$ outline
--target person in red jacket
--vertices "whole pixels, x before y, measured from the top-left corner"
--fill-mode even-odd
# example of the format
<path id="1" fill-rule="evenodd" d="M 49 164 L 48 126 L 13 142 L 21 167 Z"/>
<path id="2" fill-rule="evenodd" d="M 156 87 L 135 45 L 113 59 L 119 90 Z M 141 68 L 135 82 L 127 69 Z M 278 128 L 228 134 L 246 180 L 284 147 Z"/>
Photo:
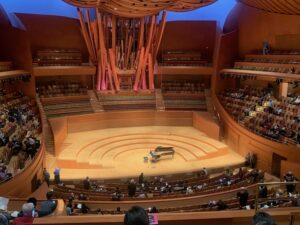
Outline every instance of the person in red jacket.
<path id="1" fill-rule="evenodd" d="M 35 214 L 34 207 L 33 203 L 24 203 L 22 207 L 23 216 L 21 217 L 16 218 L 13 222 L 13 225 L 32 225 L 33 223 L 34 218 Z"/>

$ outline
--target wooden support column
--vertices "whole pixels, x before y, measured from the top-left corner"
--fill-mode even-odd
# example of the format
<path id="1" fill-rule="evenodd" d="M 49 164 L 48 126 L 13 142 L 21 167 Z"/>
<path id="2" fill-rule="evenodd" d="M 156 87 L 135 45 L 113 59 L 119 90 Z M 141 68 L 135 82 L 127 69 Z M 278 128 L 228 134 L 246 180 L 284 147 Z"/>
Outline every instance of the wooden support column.
<path id="1" fill-rule="evenodd" d="M 148 57 L 148 72 L 149 84 L 149 88 L 150 90 L 154 90 L 154 82 L 153 67 L 153 63 L 151 54 L 149 52 Z"/>
<path id="2" fill-rule="evenodd" d="M 116 16 L 114 15 L 112 15 L 112 47 L 114 54 L 116 51 L 116 30 L 117 26 L 116 21 Z"/>
<path id="3" fill-rule="evenodd" d="M 138 91 L 140 80 L 140 79 L 142 72 L 143 64 L 144 54 L 145 50 L 143 46 L 141 50 L 141 52 L 140 50 L 138 65 L 136 73 L 135 81 L 134 86 L 134 91 Z"/>
<path id="4" fill-rule="evenodd" d="M 116 71 L 115 58 L 113 49 L 109 49 L 109 55 L 110 63 L 112 74 L 113 79 L 115 84 L 115 87 L 117 91 L 120 91 L 120 86 L 117 73 Z"/>
<path id="5" fill-rule="evenodd" d="M 279 89 L 279 97 L 287 97 L 288 91 L 288 83 L 286 82 L 282 82 L 281 84 L 280 82 Z"/>

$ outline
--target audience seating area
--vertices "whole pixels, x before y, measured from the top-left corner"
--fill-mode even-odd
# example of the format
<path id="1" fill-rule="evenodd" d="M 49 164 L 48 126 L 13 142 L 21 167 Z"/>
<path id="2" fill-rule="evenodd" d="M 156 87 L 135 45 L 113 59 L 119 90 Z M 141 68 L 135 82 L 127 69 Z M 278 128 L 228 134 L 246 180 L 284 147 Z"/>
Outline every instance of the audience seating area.
<path id="1" fill-rule="evenodd" d="M 2 182 L 9 179 L 23 170 L 31 162 L 39 148 L 40 144 L 40 138 L 41 128 L 39 112 L 35 100 L 26 96 L 21 92 L 12 92 L 1 89 L 0 92 L 0 100 L 1 104 L 0 109 L 0 167 L 0 182 Z"/>
<path id="2" fill-rule="evenodd" d="M 7 83 L 11 83 L 14 81 L 19 81 L 17 80 L 25 81 L 29 81 L 31 77 L 31 76 L 30 72 L 20 69 L 14 69 L 13 64 L 11 61 L 0 61 L 0 75 L 1 83 L 3 84 Z"/>
<path id="3" fill-rule="evenodd" d="M 204 90 L 205 90 L 205 86 L 203 83 L 195 81 L 188 81 L 182 80 L 184 81 L 162 81 L 162 95 L 164 100 L 165 108 L 168 110 L 192 110 L 203 111 L 207 110 L 207 108 Z"/>
<path id="4" fill-rule="evenodd" d="M 82 56 L 80 51 L 75 49 L 45 49 L 43 50 L 38 50 L 35 57 L 34 56 L 33 65 L 36 66 L 81 66 L 82 62 Z"/>
<path id="5" fill-rule="evenodd" d="M 105 93 L 99 92 L 97 93 L 100 103 L 103 107 L 105 111 L 122 110 L 154 110 L 156 107 L 156 103 L 155 94 L 151 92 L 143 92 L 137 93 L 130 91 L 122 91 L 118 93 Z"/>
<path id="6" fill-rule="evenodd" d="M 160 65 L 163 66 L 206 66 L 207 64 L 207 60 L 203 59 L 202 55 L 200 51 L 196 51 L 176 50 L 167 50 L 162 53 Z"/>
<path id="7" fill-rule="evenodd" d="M 54 84 L 42 85 L 38 86 L 37 91 L 38 92 L 40 97 L 42 98 L 51 97 L 70 96 L 85 95 L 87 94 L 87 88 L 82 85 L 79 83 L 68 83 L 66 84 Z"/>
<path id="8" fill-rule="evenodd" d="M 235 90 L 227 90 L 219 95 L 219 99 L 224 107 L 233 118 L 248 129 L 262 136 L 272 140 L 287 144 L 298 145 L 300 144 L 300 95 L 295 95 L 285 98 L 284 96 L 277 100 L 272 93 L 272 89 L 264 88 L 266 89 L 258 89 L 247 87 Z"/>
<path id="9" fill-rule="evenodd" d="M 5 71 L 12 70 L 12 62 L 10 61 L 1 61 L 0 64 L 0 72 Z"/>
<path id="10" fill-rule="evenodd" d="M 220 74 L 223 79 L 227 77 L 232 78 L 238 78 L 243 80 L 250 79 L 261 79 L 265 78 L 281 80 L 285 78 L 293 82 L 298 83 L 300 79 L 299 77 L 300 71 L 300 55 L 299 51 L 293 51 L 273 50 L 271 54 L 247 54 L 243 60 L 236 61 L 233 68 L 229 69 L 225 69 L 221 70 Z"/>
<path id="11" fill-rule="evenodd" d="M 58 198 L 67 199 L 72 198 L 80 200 L 101 201 L 119 200 L 134 201 L 148 199 L 165 199 L 178 198 L 187 196 L 193 196 L 204 195 L 237 189 L 243 186 L 248 186 L 258 181 L 263 178 L 263 174 L 255 170 L 251 171 L 244 170 L 244 171 L 241 170 L 235 174 L 223 174 L 210 178 L 202 176 L 185 180 L 184 179 L 169 181 L 166 179 L 155 178 L 143 183 L 137 183 L 133 180 L 129 181 L 129 183 L 119 183 L 99 185 L 97 183 L 91 184 L 91 190 L 85 190 L 81 186 L 73 188 L 60 185 L 54 187 L 55 196 Z M 128 196 L 128 185 L 132 184 L 133 182 L 137 190 L 133 196 Z M 119 194 L 120 198 L 116 199 L 115 196 Z"/>

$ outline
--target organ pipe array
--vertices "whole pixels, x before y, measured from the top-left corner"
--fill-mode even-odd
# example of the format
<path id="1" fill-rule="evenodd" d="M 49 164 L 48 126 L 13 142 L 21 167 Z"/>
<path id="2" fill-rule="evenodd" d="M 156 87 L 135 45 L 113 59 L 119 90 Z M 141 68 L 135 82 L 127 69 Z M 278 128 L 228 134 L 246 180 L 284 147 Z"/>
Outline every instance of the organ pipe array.
<path id="1" fill-rule="evenodd" d="M 101 91 L 109 90 L 120 91 L 119 74 L 125 74 L 132 75 L 134 81 L 133 90 L 137 92 L 141 90 L 154 90 L 154 65 L 166 23 L 166 12 L 164 11 L 160 20 L 158 23 L 158 15 L 154 15 L 145 17 L 128 19 L 129 18 L 120 18 L 114 15 L 101 13 L 97 10 L 95 20 L 91 19 L 90 11 L 87 8 L 86 10 L 78 9 L 78 13 L 82 32 L 90 56 L 90 60 L 97 68 L 97 90 Z"/>

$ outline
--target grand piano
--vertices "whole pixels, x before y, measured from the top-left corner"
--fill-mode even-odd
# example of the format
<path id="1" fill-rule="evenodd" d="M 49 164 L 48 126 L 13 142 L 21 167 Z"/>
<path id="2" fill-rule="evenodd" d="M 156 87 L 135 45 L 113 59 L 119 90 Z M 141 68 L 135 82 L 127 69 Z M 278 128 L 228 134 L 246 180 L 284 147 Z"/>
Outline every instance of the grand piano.
<path id="1" fill-rule="evenodd" d="M 161 160 L 161 159 L 165 159 L 172 158 L 174 157 L 175 151 L 173 148 L 174 147 L 166 147 L 158 146 L 155 150 L 151 150 L 149 154 L 149 158 L 151 162 L 157 162 Z"/>

